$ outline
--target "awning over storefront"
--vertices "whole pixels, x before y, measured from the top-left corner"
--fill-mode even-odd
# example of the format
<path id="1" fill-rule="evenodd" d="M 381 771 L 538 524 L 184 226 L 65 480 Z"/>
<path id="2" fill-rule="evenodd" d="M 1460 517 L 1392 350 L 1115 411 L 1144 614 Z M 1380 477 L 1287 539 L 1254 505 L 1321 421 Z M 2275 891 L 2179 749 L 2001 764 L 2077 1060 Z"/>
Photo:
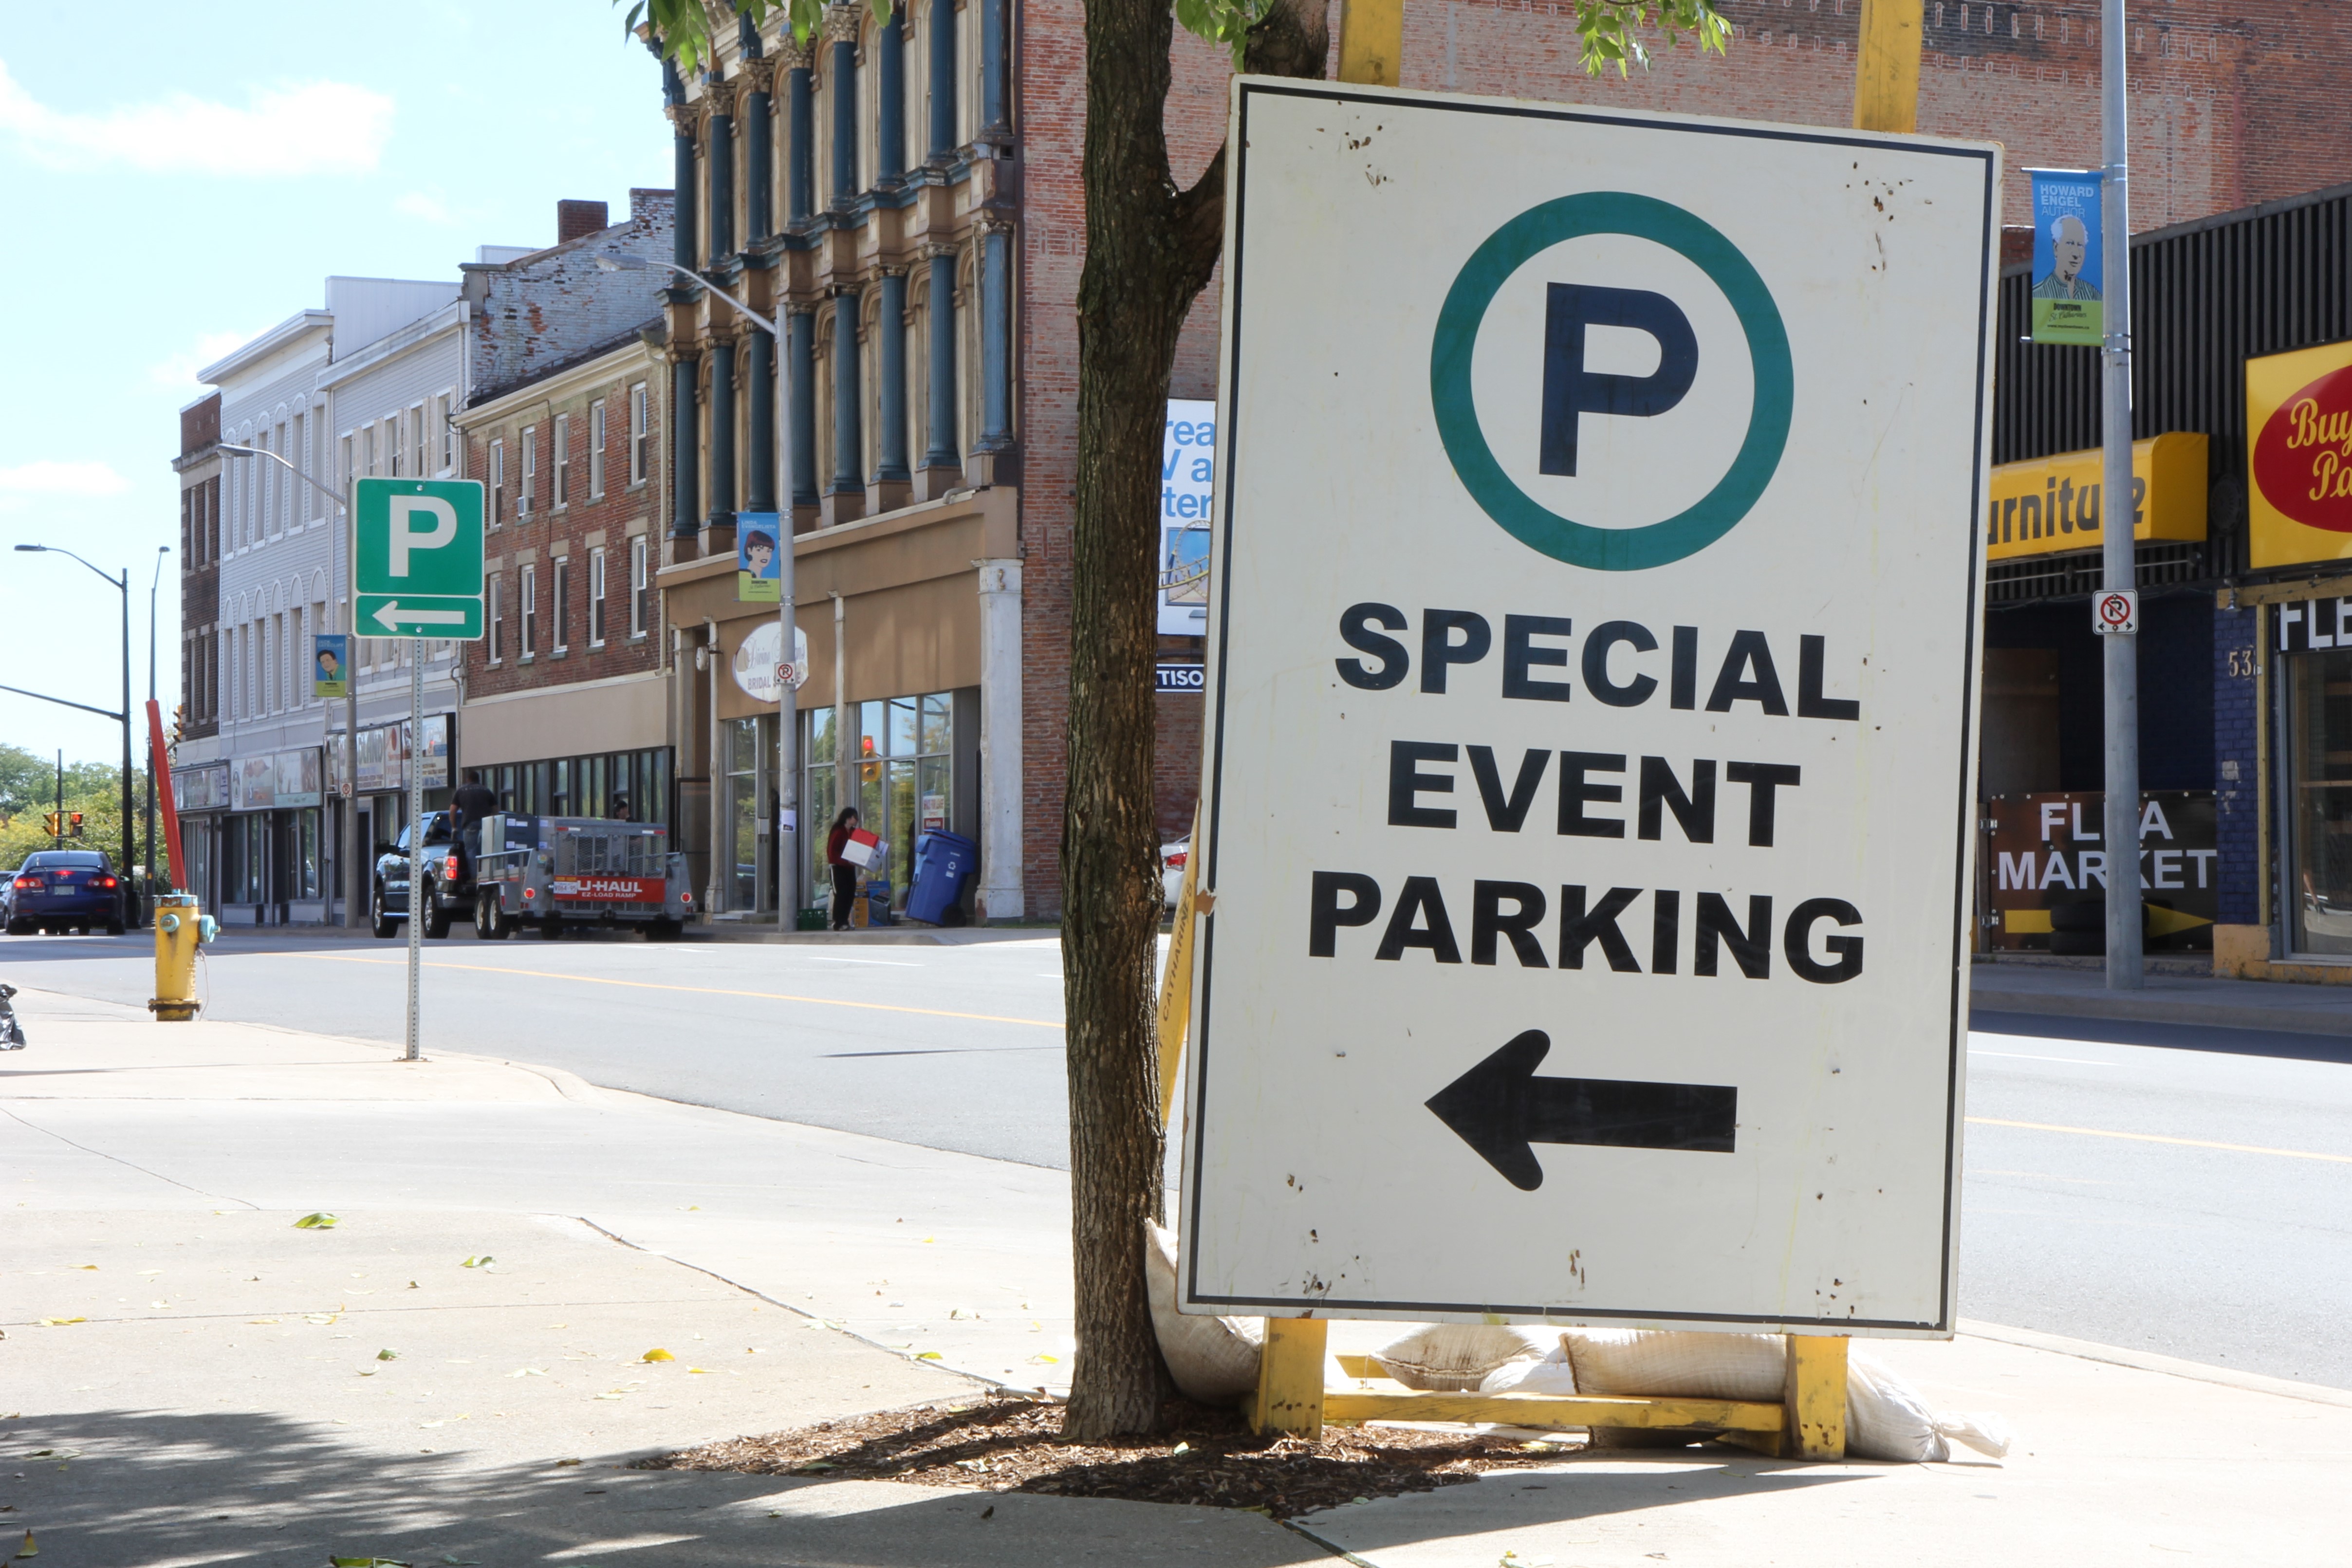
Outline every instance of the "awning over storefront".
<path id="1" fill-rule="evenodd" d="M 1987 514 L 1988 557 L 1990 560 L 2098 549 L 2104 536 L 2103 453 L 2095 449 L 1995 466 L 1991 471 Z M 2133 523 L 2136 540 L 2198 541 L 2207 538 L 2208 437 L 2200 433 L 2169 433 L 2133 443 Z"/>

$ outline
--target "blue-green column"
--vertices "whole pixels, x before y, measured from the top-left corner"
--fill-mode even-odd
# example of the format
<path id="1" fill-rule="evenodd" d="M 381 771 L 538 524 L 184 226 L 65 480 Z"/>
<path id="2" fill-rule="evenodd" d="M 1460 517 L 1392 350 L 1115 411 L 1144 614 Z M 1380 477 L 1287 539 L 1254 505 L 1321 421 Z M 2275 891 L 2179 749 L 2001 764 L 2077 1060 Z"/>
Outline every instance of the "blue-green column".
<path id="1" fill-rule="evenodd" d="M 929 9 L 929 79 L 930 101 L 929 161 L 940 163 L 950 162 L 957 143 L 956 31 L 954 0 L 932 0 Z"/>
<path id="2" fill-rule="evenodd" d="M 828 11 L 825 27 L 831 48 L 825 85 L 832 114 L 831 203 L 837 207 L 850 204 L 860 193 L 857 178 L 858 110 L 856 30 L 862 7 L 835 7 Z"/>
<path id="3" fill-rule="evenodd" d="M 930 256 L 928 315 L 929 384 L 926 451 L 922 462 L 925 468 L 957 468 L 961 464 L 958 440 L 954 293 L 956 256 L 952 247 L 940 246 Z"/>
<path id="4" fill-rule="evenodd" d="M 700 523 L 698 475 L 699 434 L 698 416 L 698 358 L 683 355 L 673 361 L 673 383 L 670 402 L 670 477 L 673 498 L 672 538 L 689 542 L 696 538 Z"/>
<path id="5" fill-rule="evenodd" d="M 709 117 L 706 158 L 709 189 L 708 256 L 713 264 L 734 253 L 734 122 L 731 110 L 735 90 L 731 84 L 712 83 L 707 88 L 713 108 Z"/>
<path id="6" fill-rule="evenodd" d="M 710 348 L 710 376 L 709 400 L 709 487 L 711 523 L 731 526 L 736 507 L 735 343 L 730 340 L 719 340 Z"/>
<path id="7" fill-rule="evenodd" d="M 820 499 L 816 478 L 816 444 L 814 340 L 817 319 L 813 308 L 793 308 L 787 318 L 790 390 L 790 497 L 793 506 L 816 506 Z"/>
<path id="8" fill-rule="evenodd" d="M 876 166 L 877 185 L 901 184 L 906 170 L 904 38 L 901 9 L 894 8 L 889 17 L 877 27 L 876 43 L 877 96 Z"/>
<path id="9" fill-rule="evenodd" d="M 812 54 L 807 48 L 787 46 L 786 99 L 786 224 L 794 225 L 812 215 L 814 208 L 814 121 Z"/>
<path id="10" fill-rule="evenodd" d="M 761 513 L 776 511 L 776 392 L 773 343 L 767 332 L 754 329 L 742 340 L 743 373 L 746 385 L 746 474 L 744 510 Z"/>
<path id="11" fill-rule="evenodd" d="M 747 58 L 755 62 L 747 68 L 744 123 L 748 243 L 765 238 L 773 234 L 774 137 L 772 92 L 772 67 L 759 57 L 759 33 L 743 18 L 749 41 Z"/>
<path id="12" fill-rule="evenodd" d="M 1001 218 L 985 228 L 982 252 L 982 422 L 975 451 L 990 454 L 1011 447 L 1011 371 L 1010 225 Z"/>
<path id="13" fill-rule="evenodd" d="M 1009 116 L 1009 36 L 1008 0 L 973 0 L 981 5 L 982 127 L 980 140 L 1008 144 L 1013 139 Z"/>
<path id="14" fill-rule="evenodd" d="M 910 481 L 907 443 L 907 352 L 905 324 L 907 281 L 904 267 L 885 267 L 880 283 L 878 308 L 877 379 L 879 430 L 876 477 L 880 483 Z"/>
<path id="15" fill-rule="evenodd" d="M 858 298 L 853 290 L 845 289 L 834 298 L 834 473 L 824 490 L 827 495 L 863 493 L 865 483 L 861 434 L 858 332 Z"/>

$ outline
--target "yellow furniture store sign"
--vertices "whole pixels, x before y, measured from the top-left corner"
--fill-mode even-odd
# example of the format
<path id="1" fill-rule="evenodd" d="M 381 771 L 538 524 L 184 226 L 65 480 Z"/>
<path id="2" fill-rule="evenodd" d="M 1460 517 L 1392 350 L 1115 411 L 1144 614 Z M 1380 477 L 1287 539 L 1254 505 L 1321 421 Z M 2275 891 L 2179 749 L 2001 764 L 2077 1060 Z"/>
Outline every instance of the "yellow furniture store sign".
<path id="1" fill-rule="evenodd" d="M 1994 466 L 1990 471 L 1986 540 L 1990 560 L 2097 549 L 2105 515 L 2102 452 L 2094 449 Z M 2136 540 L 2201 541 L 2207 536 L 2208 437 L 2200 433 L 2169 433 L 2133 443 L 2131 507 Z"/>

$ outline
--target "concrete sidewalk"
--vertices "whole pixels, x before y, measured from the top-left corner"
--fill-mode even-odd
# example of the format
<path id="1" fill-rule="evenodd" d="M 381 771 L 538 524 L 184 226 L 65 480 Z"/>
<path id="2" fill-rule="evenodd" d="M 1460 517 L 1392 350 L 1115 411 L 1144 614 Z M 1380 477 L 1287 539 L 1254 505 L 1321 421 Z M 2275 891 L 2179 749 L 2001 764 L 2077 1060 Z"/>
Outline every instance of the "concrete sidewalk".
<path id="1" fill-rule="evenodd" d="M 221 1023 L 161 1027 L 127 1009 L 30 990 L 18 998 L 34 1046 L 0 1058 L 3 1381 L 0 1532 L 32 1527 L 50 1563 L 102 1568 L 247 1562 L 315 1567 L 329 1552 L 420 1563 L 983 1564 L 1313 1563 L 1342 1550 L 1375 1568 L 1486 1568 L 1492 1563 L 1924 1563 L 2332 1561 L 2352 1524 L 2339 1479 L 2352 1454 L 2352 1396 L 1986 1327 L 1950 1343 L 1885 1343 L 1874 1348 L 1944 1407 L 2002 1414 L 2022 1439 L 2005 1464 L 1806 1467 L 1700 1452 L 1570 1456 L 1550 1469 L 1324 1511 L 1289 1530 L 1250 1513 L 856 1483 L 620 1469 L 647 1450 L 971 1394 L 974 1380 L 1058 1384 L 1069 1363 L 1067 1183 L 1058 1173 L 597 1090 L 562 1073 L 465 1058 L 402 1065 L 372 1043 Z M 1334 1339 L 1372 1343 L 1394 1327 L 1353 1323 Z M 293 1228 L 311 1210 L 338 1215 L 333 1229 Z"/>
<path id="2" fill-rule="evenodd" d="M 2008 962 L 1981 962 L 1971 965 L 1971 1011 L 2147 1022 L 2352 1037 L 2352 988 L 2260 981 L 2149 971 L 2139 992 L 2109 991 L 2100 968 Z"/>

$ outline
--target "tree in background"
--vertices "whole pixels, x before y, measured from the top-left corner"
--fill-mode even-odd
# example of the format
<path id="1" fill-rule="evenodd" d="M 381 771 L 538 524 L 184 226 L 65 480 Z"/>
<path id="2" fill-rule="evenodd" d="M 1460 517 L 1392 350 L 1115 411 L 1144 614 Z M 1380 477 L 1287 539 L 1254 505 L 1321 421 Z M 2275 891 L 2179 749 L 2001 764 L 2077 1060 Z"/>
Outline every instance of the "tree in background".
<path id="1" fill-rule="evenodd" d="M 56 760 L 11 745 L 0 744 L 0 873 L 13 873 L 27 854 L 53 846 L 43 818 L 55 810 L 58 782 Z M 66 765 L 63 780 L 64 811 L 84 815 L 81 840 L 66 840 L 66 846 L 102 852 L 111 859 L 120 853 L 122 841 L 120 764 L 108 762 L 76 762 Z M 143 821 L 133 821 L 133 842 L 142 864 L 151 852 L 143 836 Z M 143 800 L 144 773 L 133 773 L 134 802 Z"/>
<path id="2" fill-rule="evenodd" d="M 1077 1354 L 1064 1431 L 1079 1439 L 1158 1430 L 1170 1385 L 1152 1327 L 1143 1260 L 1144 1220 L 1161 1218 L 1164 1156 L 1154 1024 L 1154 938 L 1162 911 L 1153 790 L 1156 518 L 1166 401 L 1179 332 L 1222 254 L 1225 157 L 1222 149 L 1192 188 L 1179 189 L 1169 161 L 1165 123 L 1174 23 L 1230 50 L 1247 73 L 1315 78 L 1325 76 L 1329 44 L 1325 0 L 1086 0 L 1087 116 L 1083 160 L 1087 244 L 1077 303 L 1080 356 L 1067 764 L 1062 888 Z M 1587 73 L 1649 63 L 1641 30 L 1653 25 L 1721 53 L 1730 32 L 1714 0 L 1577 0 L 1572 23 Z M 626 16 L 688 72 L 711 59 L 711 10 L 700 0 L 637 0 Z M 793 33 L 805 43 L 824 14 L 821 0 L 786 0 Z M 771 0 L 730 0 L 756 23 L 781 6 Z M 879 19 L 895 13 L 894 0 L 868 0 Z"/>

